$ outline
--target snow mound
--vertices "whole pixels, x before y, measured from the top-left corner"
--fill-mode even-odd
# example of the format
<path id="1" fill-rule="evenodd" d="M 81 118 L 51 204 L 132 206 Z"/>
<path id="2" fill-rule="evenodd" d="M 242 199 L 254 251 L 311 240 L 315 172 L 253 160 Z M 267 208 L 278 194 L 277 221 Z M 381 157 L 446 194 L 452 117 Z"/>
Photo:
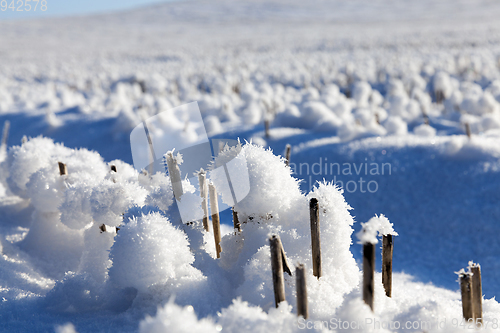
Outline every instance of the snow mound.
<path id="1" fill-rule="evenodd" d="M 174 227 L 167 218 L 157 212 L 133 218 L 121 227 L 110 251 L 110 258 L 113 264 L 109 270 L 110 281 L 121 287 L 133 287 L 144 293 L 150 286 L 160 283 L 164 284 L 182 281 L 182 279 L 201 279 L 201 273 L 190 265 L 194 262 L 194 256 L 190 251 L 187 237 L 184 232 Z"/>

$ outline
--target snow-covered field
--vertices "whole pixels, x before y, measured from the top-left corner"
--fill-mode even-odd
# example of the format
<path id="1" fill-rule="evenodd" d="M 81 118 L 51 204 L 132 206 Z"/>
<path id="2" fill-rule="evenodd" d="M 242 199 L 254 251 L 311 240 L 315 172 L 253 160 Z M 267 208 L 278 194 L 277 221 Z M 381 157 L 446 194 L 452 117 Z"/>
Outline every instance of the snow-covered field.
<path id="1" fill-rule="evenodd" d="M 300 1 L 179 1 L 131 11 L 97 16 L 0 23 L 0 126 L 9 120 L 10 132 L 0 151 L 0 332 L 235 332 L 364 331 L 455 332 L 469 329 L 460 325 L 463 310 L 456 272 L 472 261 L 481 264 L 485 331 L 499 330 L 500 304 L 495 300 L 500 286 L 500 59 L 500 4 L 492 1 Z M 231 210 L 222 211 L 222 253 L 218 260 L 212 232 L 205 232 L 201 222 L 184 225 L 178 213 L 169 176 L 160 172 L 151 177 L 133 168 L 130 132 L 144 120 L 159 114 L 174 128 L 183 129 L 196 141 L 195 125 L 170 109 L 197 101 L 209 138 L 240 139 L 242 146 L 225 150 L 214 161 L 216 166 L 239 153 L 247 159 L 250 193 L 234 207 L 242 223 L 242 231 L 234 233 Z M 362 247 L 355 236 L 365 222 L 383 213 L 395 229 L 392 299 L 385 296 L 381 280 L 380 255 L 377 250 L 374 312 L 362 300 Z M 279 234 L 294 276 L 285 275 L 286 302 L 275 309 L 268 236 Z M 323 277 L 313 277 L 308 200 L 317 197 L 320 207 Z M 300 262 L 306 265 L 310 319 L 297 318 L 294 266 Z M 194 211 L 202 208 L 192 183 L 182 181 Z M 285 145 L 291 144 L 290 168 L 284 164 Z M 68 174 L 60 176 L 58 162 L 66 163 Z M 264 121 L 271 122 L 266 136 Z"/>

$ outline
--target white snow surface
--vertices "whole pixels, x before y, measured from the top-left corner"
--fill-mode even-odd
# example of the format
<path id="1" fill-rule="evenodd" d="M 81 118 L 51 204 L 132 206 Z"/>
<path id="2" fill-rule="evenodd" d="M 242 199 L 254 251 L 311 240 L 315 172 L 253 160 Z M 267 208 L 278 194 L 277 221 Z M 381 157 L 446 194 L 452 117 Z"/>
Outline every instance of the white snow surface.
<path id="1" fill-rule="evenodd" d="M 460 325 L 463 310 L 455 274 L 471 260 L 481 265 L 483 280 L 483 320 L 486 332 L 497 331 L 500 306 L 494 297 L 500 285 L 499 205 L 500 159 L 500 3 L 484 0 L 397 1 L 195 0 L 161 4 L 131 11 L 82 17 L 0 23 L 0 124 L 9 119 L 11 127 L 7 143 L 0 145 L 0 331 L 111 332 L 297 332 L 301 331 L 448 332 L 468 331 L 468 326 Z M 221 203 L 232 205 L 242 225 L 242 232 L 233 231 L 231 209 L 221 213 L 222 228 L 221 259 L 216 258 L 213 231 L 205 232 L 200 220 L 183 225 L 167 174 L 149 175 L 133 168 L 129 132 L 145 119 L 154 116 L 195 143 L 203 124 L 210 138 L 240 139 L 243 145 L 223 150 L 213 162 L 214 169 L 233 159 L 238 173 L 249 170 L 235 186 L 251 188 L 247 196 L 234 205 L 224 174 L 214 173 L 210 180 L 218 187 Z M 373 313 L 362 300 L 361 246 L 352 240 L 356 230 L 362 242 L 377 243 L 381 235 L 394 234 L 393 298 L 384 296 L 378 252 Z M 275 309 L 268 238 L 279 234 L 293 276 L 285 275 L 286 300 Z M 308 203 L 312 197 L 319 201 L 323 275 L 318 279 L 313 276 Z M 295 264 L 305 263 L 310 319 L 297 318 Z M 184 193 L 181 209 L 197 215 L 202 203 L 187 176 L 182 174 Z M 197 100 L 203 121 L 194 122 L 172 108 Z M 290 166 L 286 166 L 283 155 L 286 143 L 292 146 Z M 339 326 L 340 321 L 365 325 L 347 330 Z M 58 162 L 66 163 L 68 175 L 59 175 Z M 153 137 L 165 139 L 169 135 L 153 128 Z M 269 136 L 264 131 L 264 120 L 272 122 Z M 375 322 L 394 325 L 379 328 Z M 472 138 L 465 136 L 468 124 Z"/>

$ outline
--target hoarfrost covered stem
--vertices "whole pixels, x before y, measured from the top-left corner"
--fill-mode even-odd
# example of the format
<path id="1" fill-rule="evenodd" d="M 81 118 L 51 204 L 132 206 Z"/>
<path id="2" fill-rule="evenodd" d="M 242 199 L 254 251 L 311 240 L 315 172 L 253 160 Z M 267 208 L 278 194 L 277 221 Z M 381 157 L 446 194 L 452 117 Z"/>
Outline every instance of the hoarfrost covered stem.
<path id="1" fill-rule="evenodd" d="M 166 161 L 174 195 L 177 200 L 180 201 L 183 194 L 183 190 L 182 186 L 180 170 L 178 165 L 182 164 L 182 156 L 179 152 L 174 158 L 174 150 L 167 152 L 164 156 Z"/>

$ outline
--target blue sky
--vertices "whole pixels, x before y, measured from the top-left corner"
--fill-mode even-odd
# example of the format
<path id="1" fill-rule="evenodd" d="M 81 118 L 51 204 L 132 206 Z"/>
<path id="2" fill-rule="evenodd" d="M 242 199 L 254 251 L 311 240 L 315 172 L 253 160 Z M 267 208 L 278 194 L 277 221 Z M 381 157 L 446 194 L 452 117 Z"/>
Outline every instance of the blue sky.
<path id="1" fill-rule="evenodd" d="M 24 9 L 23 11 L 14 11 L 9 7 L 13 0 L 1 0 L 0 13 L 0 20 L 5 20 L 26 19 L 36 17 L 50 17 L 59 16 L 78 15 L 107 12 L 112 11 L 123 10 L 158 3 L 172 1 L 174 0 L 45 0 L 47 6 L 46 11 L 41 11 L 41 0 L 39 1 L 36 11 L 34 9 L 37 1 L 18 0 L 14 0 L 15 8 Z M 27 12 L 28 7 L 31 6 L 31 10 Z"/>

